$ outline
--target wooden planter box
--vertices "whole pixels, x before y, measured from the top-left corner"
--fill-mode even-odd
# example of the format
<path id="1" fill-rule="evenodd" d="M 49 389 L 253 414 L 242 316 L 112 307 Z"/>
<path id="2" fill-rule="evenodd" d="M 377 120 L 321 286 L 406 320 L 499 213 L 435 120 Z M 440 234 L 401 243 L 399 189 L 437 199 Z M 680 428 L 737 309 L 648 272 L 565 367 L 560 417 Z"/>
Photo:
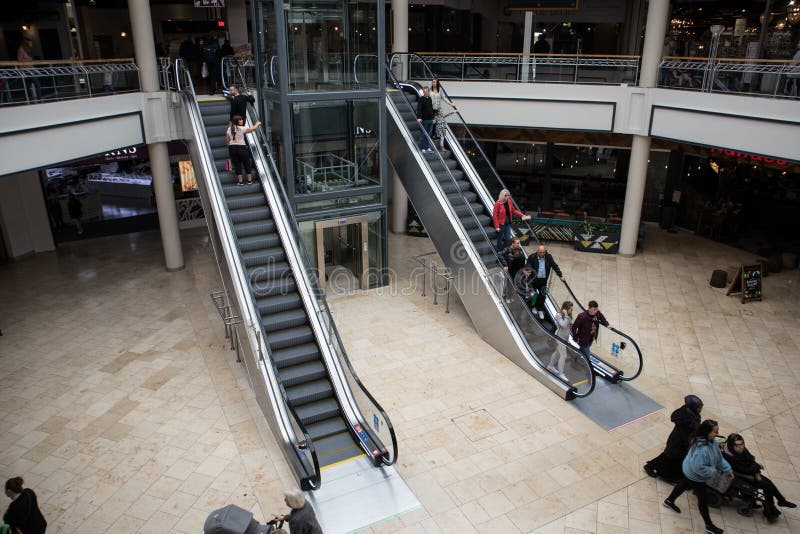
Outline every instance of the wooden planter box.
<path id="1" fill-rule="evenodd" d="M 578 228 L 573 228 L 573 241 L 576 250 L 607 254 L 616 254 L 619 248 L 620 232 L 612 229 L 606 230 L 600 233 L 587 233 Z"/>

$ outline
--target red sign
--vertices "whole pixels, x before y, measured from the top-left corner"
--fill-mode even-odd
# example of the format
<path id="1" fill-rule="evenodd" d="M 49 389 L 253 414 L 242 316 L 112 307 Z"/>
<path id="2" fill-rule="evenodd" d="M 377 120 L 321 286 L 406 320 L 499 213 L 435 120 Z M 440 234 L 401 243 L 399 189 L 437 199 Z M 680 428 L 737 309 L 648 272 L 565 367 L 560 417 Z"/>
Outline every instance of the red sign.
<path id="1" fill-rule="evenodd" d="M 732 150 L 714 148 L 710 148 L 710 152 L 713 154 L 717 154 L 749 160 L 755 163 L 762 163 L 773 164 L 779 166 L 786 166 L 789 164 L 787 160 L 785 160 L 750 154 Z"/>

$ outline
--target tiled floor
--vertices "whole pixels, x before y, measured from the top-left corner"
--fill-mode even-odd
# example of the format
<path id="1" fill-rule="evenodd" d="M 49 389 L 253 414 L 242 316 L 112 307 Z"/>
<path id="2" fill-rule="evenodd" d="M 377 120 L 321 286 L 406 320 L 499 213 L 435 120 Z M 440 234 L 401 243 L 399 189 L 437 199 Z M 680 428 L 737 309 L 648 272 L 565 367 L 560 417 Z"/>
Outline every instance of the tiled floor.
<path id="1" fill-rule="evenodd" d="M 792 270 L 765 279 L 765 301 L 745 305 L 708 285 L 711 270 L 751 259 L 746 254 L 693 236 L 666 234 L 652 228 L 644 253 L 632 259 L 579 253 L 558 245 L 551 247 L 578 295 L 596 298 L 611 321 L 636 337 L 646 356 L 646 369 L 635 385 L 669 409 L 609 433 L 602 430 L 478 338 L 457 298 L 448 314 L 413 286 L 417 277 L 410 255 L 433 250 L 427 239 L 391 236 L 390 263 L 396 270 L 391 287 L 330 298 L 337 323 L 356 369 L 391 417 L 399 435 L 399 469 L 422 503 L 423 509 L 372 527 L 371 532 L 531 532 L 554 533 L 609 532 L 702 532 L 702 521 L 685 496 L 678 501 L 685 513 L 678 515 L 659 505 L 670 487 L 645 476 L 640 465 L 659 452 L 669 431 L 668 413 L 690 392 L 705 399 L 705 415 L 720 420 L 723 432 L 742 431 L 753 451 L 790 499 L 800 499 L 800 323 L 793 311 L 800 296 L 800 273 Z M 17 263 L 0 266 L 0 385 L 0 416 L 5 432 L 0 435 L 0 479 L 21 474 L 38 493 L 53 532 L 198 532 L 209 510 L 232 501 L 253 510 L 257 517 L 283 509 L 281 491 L 293 481 L 254 401 L 246 375 L 229 350 L 208 293 L 219 286 L 207 242 L 201 231 L 184 232 L 187 269 L 178 273 L 164 273 L 157 233 L 82 241 Z M 800 532 L 800 511 L 786 510 L 778 525 L 768 526 L 761 517 L 743 518 L 731 507 L 713 513 L 726 532 Z"/>

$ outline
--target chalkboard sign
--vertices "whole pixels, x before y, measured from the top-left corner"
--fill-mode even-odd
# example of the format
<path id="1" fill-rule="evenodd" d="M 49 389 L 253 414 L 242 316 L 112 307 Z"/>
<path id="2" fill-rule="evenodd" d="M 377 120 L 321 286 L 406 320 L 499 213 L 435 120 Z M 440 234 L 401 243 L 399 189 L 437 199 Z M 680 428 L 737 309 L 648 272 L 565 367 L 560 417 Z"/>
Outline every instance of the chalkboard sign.
<path id="1" fill-rule="evenodd" d="M 730 295 L 733 293 L 741 293 L 741 302 L 745 303 L 749 301 L 762 300 L 762 264 L 756 264 L 752 265 L 744 265 L 740 266 L 735 275 L 731 284 L 725 295 Z"/>

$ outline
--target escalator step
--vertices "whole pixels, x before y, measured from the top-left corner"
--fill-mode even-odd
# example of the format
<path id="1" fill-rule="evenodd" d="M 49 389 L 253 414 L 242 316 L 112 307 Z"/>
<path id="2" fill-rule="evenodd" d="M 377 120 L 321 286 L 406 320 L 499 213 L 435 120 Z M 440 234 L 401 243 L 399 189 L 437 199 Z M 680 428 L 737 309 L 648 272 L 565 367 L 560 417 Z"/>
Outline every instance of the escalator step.
<path id="1" fill-rule="evenodd" d="M 247 194 L 259 193 L 262 191 L 260 183 L 246 184 L 241 186 L 235 183 L 235 178 L 230 184 L 221 186 L 226 199 L 230 199 Z"/>
<path id="2" fill-rule="evenodd" d="M 290 310 L 302 307 L 303 304 L 299 294 L 295 292 L 287 294 L 279 294 L 270 296 L 260 297 L 256 298 L 256 308 L 262 316 L 267 314 Z"/>
<path id="3" fill-rule="evenodd" d="M 338 404 L 334 399 L 325 399 L 298 407 L 296 410 L 298 416 L 304 426 L 333 417 L 337 416 L 341 414 Z"/>
<path id="4" fill-rule="evenodd" d="M 218 170 L 218 176 L 221 184 L 234 184 L 236 180 L 235 175 L 233 171 L 228 171 L 224 170 Z"/>
<path id="5" fill-rule="evenodd" d="M 223 148 L 227 148 L 227 144 L 225 136 L 217 136 L 213 137 L 208 137 L 209 145 L 212 149 Z"/>
<path id="6" fill-rule="evenodd" d="M 224 139 L 227 131 L 228 125 L 227 123 L 218 125 L 206 127 L 206 133 L 209 140 L 222 137 L 220 138 Z"/>
<path id="7" fill-rule="evenodd" d="M 463 195 L 457 194 L 448 194 L 447 196 L 450 201 L 455 205 L 459 203 L 463 204 L 463 198 L 466 198 L 467 201 L 471 203 L 477 200 L 477 193 L 470 191 L 464 191 Z"/>
<path id="8" fill-rule="evenodd" d="M 226 122 L 229 118 L 230 108 L 230 102 L 227 100 L 223 101 L 218 101 L 204 102 L 200 103 L 201 114 L 217 114 L 224 113 L 226 117 Z"/>
<path id="9" fill-rule="evenodd" d="M 288 401 L 295 407 L 301 406 L 308 403 L 328 398 L 334 397 L 334 392 L 332 386 L 328 380 L 324 379 L 301 384 L 290 388 L 286 388 Z"/>
<path id="10" fill-rule="evenodd" d="M 452 170 L 458 168 L 458 163 L 453 159 L 444 159 L 444 165 L 438 160 L 429 161 L 429 165 L 434 172 L 439 172 L 445 167 L 446 167 Z"/>
<path id="11" fill-rule="evenodd" d="M 263 265 L 247 269 L 246 273 L 250 283 L 254 284 L 290 276 L 292 273 L 288 263 L 281 261 L 279 262 Z"/>
<path id="12" fill-rule="evenodd" d="M 328 437 L 337 434 L 348 432 L 348 427 L 343 418 L 339 416 L 334 417 L 310 424 L 306 425 L 306 429 L 310 436 L 314 441 Z"/>
<path id="13" fill-rule="evenodd" d="M 271 217 L 267 209 L 267 212 L 262 220 L 254 220 L 247 222 L 234 223 L 234 229 L 237 237 L 242 241 L 242 238 L 275 233 L 276 230 L 274 221 L 265 217 Z"/>
<path id="14" fill-rule="evenodd" d="M 281 247 L 273 247 L 248 251 L 241 254 L 244 265 L 248 268 L 255 267 L 263 267 L 268 268 L 278 263 L 283 262 L 286 258 L 285 250 Z"/>
<path id="15" fill-rule="evenodd" d="M 229 151 L 227 145 L 222 147 L 212 148 L 211 153 L 212 157 L 216 160 L 221 160 L 223 161 L 229 158 Z"/>
<path id="16" fill-rule="evenodd" d="M 348 431 L 337 434 L 314 442 L 315 451 L 321 466 L 326 466 L 365 454 Z"/>
<path id="17" fill-rule="evenodd" d="M 228 125 L 230 117 L 229 112 L 220 113 L 216 111 L 207 113 L 201 112 L 204 125 L 206 128 L 211 127 L 223 125 Z"/>
<path id="18" fill-rule="evenodd" d="M 296 285 L 294 281 L 291 277 L 269 281 L 262 281 L 250 289 L 253 295 L 258 298 L 282 295 L 286 295 L 297 291 Z"/>
<path id="19" fill-rule="evenodd" d="M 436 177 L 445 193 L 456 193 L 457 188 L 463 191 L 467 191 L 471 189 L 471 185 L 468 181 L 457 179 L 455 185 L 448 174 L 441 174 L 437 173 Z"/>
<path id="20" fill-rule="evenodd" d="M 262 249 L 268 249 L 281 246 L 281 241 L 279 236 L 274 232 L 272 233 L 267 233 L 242 237 L 241 236 L 238 240 L 239 247 L 242 253 Z"/>
<path id="21" fill-rule="evenodd" d="M 266 201 L 264 195 L 260 192 L 255 193 L 250 193 L 226 199 L 226 203 L 231 211 L 244 208 L 266 206 Z"/>
<path id="22" fill-rule="evenodd" d="M 305 342 L 307 343 L 294 344 L 285 348 L 280 348 L 276 347 L 272 352 L 273 360 L 277 368 L 281 369 L 285 367 L 296 365 L 315 360 L 321 357 L 318 346 L 314 343 Z M 268 339 L 271 348 L 273 347 L 275 338 L 278 337 L 278 333 L 270 335 Z"/>
<path id="23" fill-rule="evenodd" d="M 296 345 L 307 344 L 315 341 L 315 337 L 313 332 L 309 326 L 305 325 L 297 327 L 279 331 L 270 334 L 267 339 L 269 345 L 274 357 L 277 359 L 279 357 L 274 353 L 280 349 L 296 346 Z M 319 354 L 318 349 L 315 345 L 315 350 L 317 350 L 317 357 Z M 276 359 L 276 365 L 279 363 Z"/>
<path id="24" fill-rule="evenodd" d="M 284 368 L 279 371 L 279 378 L 281 382 L 286 388 L 296 386 L 300 384 L 317 380 L 327 377 L 327 371 L 321 360 L 317 360 L 298 365 Z M 336 411 L 334 415 L 338 415 L 338 405 Z M 302 421 L 305 424 L 309 421 Z"/>
<path id="25" fill-rule="evenodd" d="M 267 333 L 276 332 L 308 324 L 308 320 L 303 308 L 289 310 L 262 315 L 262 322 Z"/>
<path id="26" fill-rule="evenodd" d="M 269 208 L 263 206 L 251 207 L 246 207 L 230 210 L 231 221 L 236 225 L 251 222 L 266 223 L 265 219 L 269 219 L 271 223 L 271 214 Z"/>

